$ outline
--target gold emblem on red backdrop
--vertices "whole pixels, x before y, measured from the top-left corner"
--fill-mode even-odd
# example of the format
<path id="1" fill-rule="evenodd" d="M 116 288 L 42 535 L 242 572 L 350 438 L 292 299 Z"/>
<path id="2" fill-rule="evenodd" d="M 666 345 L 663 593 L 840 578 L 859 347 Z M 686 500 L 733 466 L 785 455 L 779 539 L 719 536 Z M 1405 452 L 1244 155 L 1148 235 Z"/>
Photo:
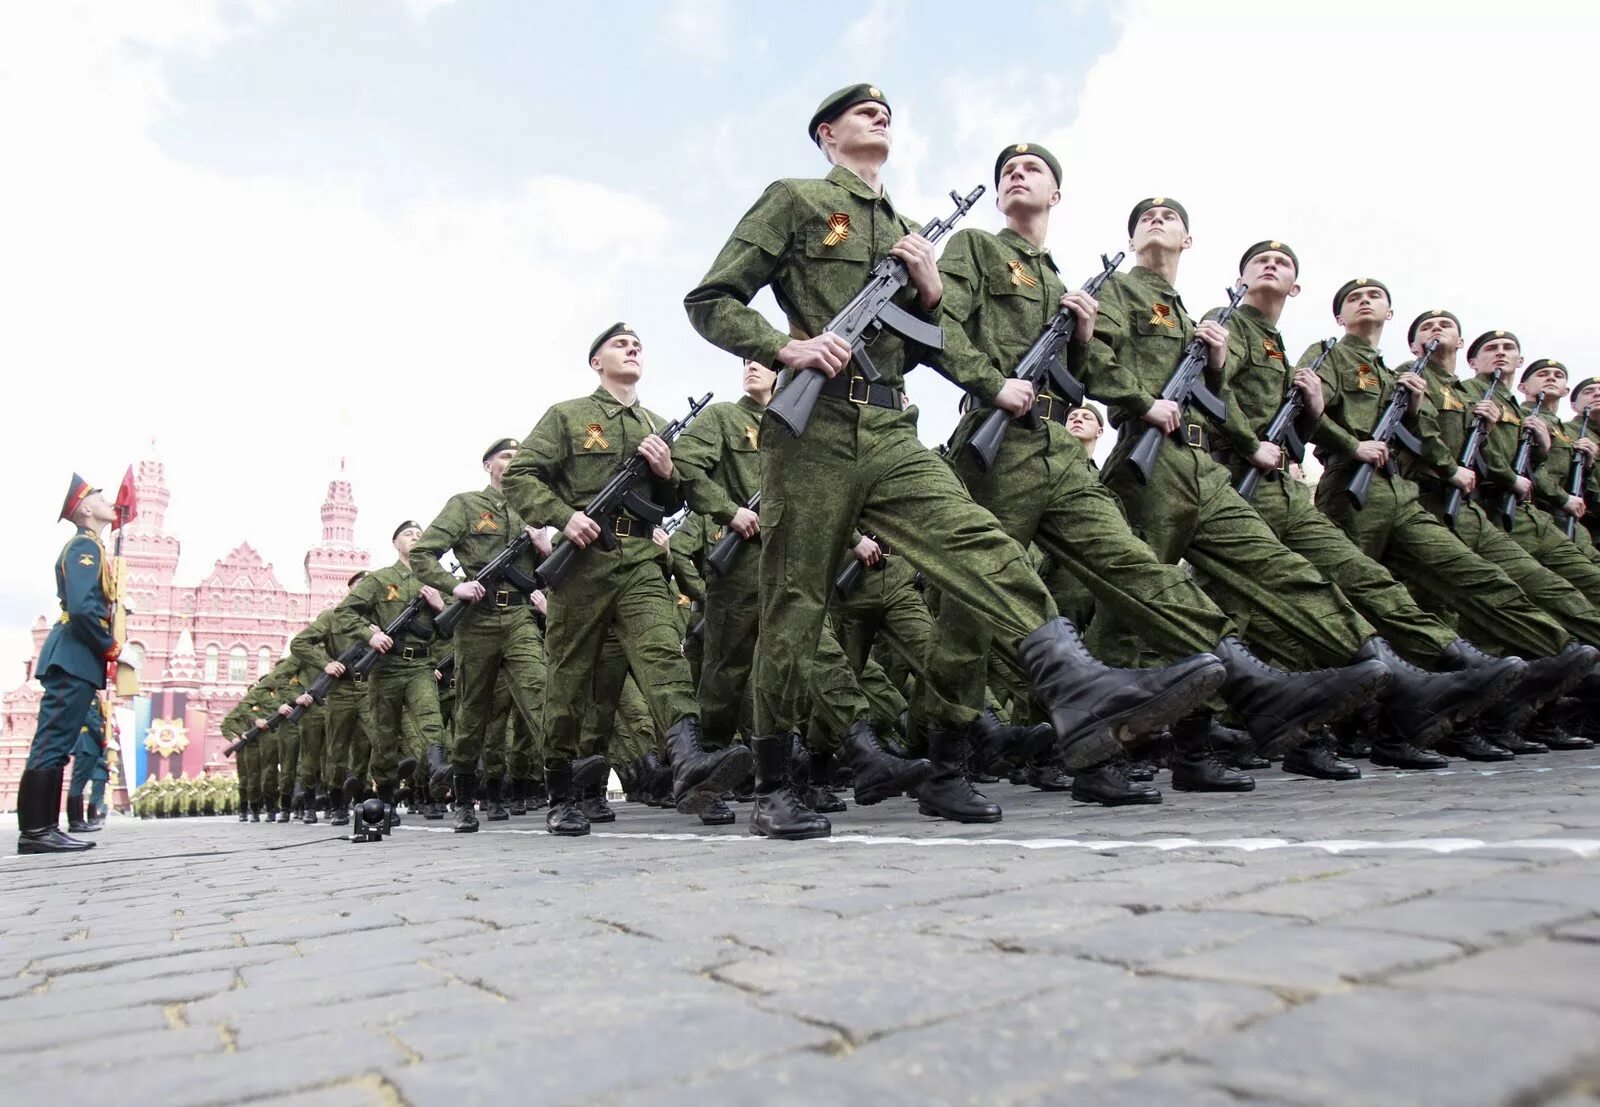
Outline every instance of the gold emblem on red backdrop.
<path id="1" fill-rule="evenodd" d="M 823 241 L 824 246 L 832 247 L 844 242 L 849 237 L 850 229 L 850 219 L 847 213 L 835 212 L 829 215 L 827 223 L 829 230 Z"/>

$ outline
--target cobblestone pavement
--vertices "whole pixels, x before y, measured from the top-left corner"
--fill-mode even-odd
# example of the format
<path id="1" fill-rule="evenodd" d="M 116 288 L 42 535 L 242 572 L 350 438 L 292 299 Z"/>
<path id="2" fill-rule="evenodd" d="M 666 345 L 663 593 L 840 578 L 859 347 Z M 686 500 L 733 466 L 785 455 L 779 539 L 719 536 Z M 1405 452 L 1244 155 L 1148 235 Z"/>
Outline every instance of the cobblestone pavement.
<path id="1" fill-rule="evenodd" d="M 982 829 L 929 822 L 900 800 L 836 817 L 832 841 L 774 844 L 625 803 L 611 832 L 576 841 L 550 839 L 530 817 L 460 837 L 413 818 L 386 843 L 349 844 L 321 826 L 115 819 L 83 859 L 0 858 L 0 1083 L 9 1104 L 121 1101 L 160 1104 L 724 1103 L 1425 1104 L 1595 1104 L 1600 1081 L 1600 755 L 1579 753 L 1520 760 L 1505 772 L 1379 773 L 1335 785 L 1266 773 L 1248 798 L 1170 794 L 1164 806 L 1110 811 L 1003 784 L 989 790 L 1007 809 L 1004 823 Z"/>

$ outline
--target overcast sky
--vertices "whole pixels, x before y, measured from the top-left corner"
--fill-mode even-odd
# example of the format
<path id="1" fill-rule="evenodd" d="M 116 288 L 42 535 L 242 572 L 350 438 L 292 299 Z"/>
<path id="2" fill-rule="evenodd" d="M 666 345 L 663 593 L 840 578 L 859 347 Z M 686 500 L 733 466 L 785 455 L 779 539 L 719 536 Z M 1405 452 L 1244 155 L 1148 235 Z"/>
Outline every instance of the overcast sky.
<path id="1" fill-rule="evenodd" d="M 948 190 L 987 184 L 1002 144 L 1041 141 L 1061 157 L 1067 177 L 1050 244 L 1071 284 L 1091 274 L 1097 253 L 1124 248 L 1127 209 L 1145 194 L 1175 195 L 1190 210 L 1194 243 L 1177 282 L 1192 315 L 1218 303 L 1245 245 L 1276 236 L 1301 255 L 1304 291 L 1283 319 L 1293 353 L 1334 330 L 1328 299 L 1349 276 L 1379 276 L 1395 291 L 1396 317 L 1383 349 L 1404 357 L 1404 324 L 1426 307 L 1455 309 L 1469 336 L 1496 326 L 1516 330 L 1528 357 L 1561 357 L 1581 376 L 1596 372 L 1594 296 L 1585 260 L 1596 250 L 1591 113 L 1600 101 L 1594 9 L 1570 4 L 1017 3 L 995 6 L 940 2 L 528 4 L 517 0 L 10 0 L 0 8 L 0 356 L 12 397 L 0 445 L 9 540 L 0 578 L 0 687 L 28 651 L 26 626 L 55 605 L 50 567 L 68 528 L 53 521 L 73 469 L 108 487 L 154 443 L 173 489 L 168 527 L 184 540 L 179 582 L 192 583 L 246 539 L 297 589 L 326 484 L 344 457 L 361 511 L 356 539 L 384 564 L 396 521 L 429 518 L 450 494 L 485 482 L 477 458 L 494 437 L 526 434 L 549 403 L 593 389 L 583 354 L 593 334 L 622 318 L 645 339 L 645 401 L 670 418 L 691 391 L 738 395 L 737 365 L 693 334 L 680 305 L 741 213 L 770 179 L 824 172 L 804 122 L 824 93 L 862 79 L 882 86 L 894 106 L 895 151 L 885 178 L 897 205 L 921 219 L 945 212 Z M 955 391 L 924 369 L 911 379 L 926 442 L 942 441 L 954 424 Z M 970 222 L 998 229 L 991 191 Z"/>

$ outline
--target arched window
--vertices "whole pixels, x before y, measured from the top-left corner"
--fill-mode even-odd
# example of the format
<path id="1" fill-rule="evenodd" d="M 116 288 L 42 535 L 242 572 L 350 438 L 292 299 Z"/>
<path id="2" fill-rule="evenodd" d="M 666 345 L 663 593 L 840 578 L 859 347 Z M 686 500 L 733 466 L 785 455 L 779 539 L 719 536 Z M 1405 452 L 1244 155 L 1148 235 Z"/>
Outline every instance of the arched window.
<path id="1" fill-rule="evenodd" d="M 265 675 L 272 667 L 272 657 L 270 649 L 265 646 L 261 646 L 258 652 L 258 675 Z"/>
<path id="2" fill-rule="evenodd" d="M 248 655 L 246 649 L 241 645 L 236 645 L 230 649 L 229 658 L 229 681 L 233 683 L 242 683 L 248 681 Z"/>
<path id="3" fill-rule="evenodd" d="M 219 659 L 219 647 L 215 644 L 211 644 L 206 647 L 205 655 L 204 678 L 208 684 L 214 684 L 218 681 Z"/>

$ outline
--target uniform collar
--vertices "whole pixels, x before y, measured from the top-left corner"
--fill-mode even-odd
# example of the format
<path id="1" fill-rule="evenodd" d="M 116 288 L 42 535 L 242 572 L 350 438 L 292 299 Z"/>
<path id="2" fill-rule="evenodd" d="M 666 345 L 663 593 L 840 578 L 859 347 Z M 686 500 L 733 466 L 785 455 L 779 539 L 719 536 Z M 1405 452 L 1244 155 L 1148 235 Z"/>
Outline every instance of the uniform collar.
<path id="1" fill-rule="evenodd" d="M 766 409 L 764 406 L 759 404 L 747 395 L 741 395 L 736 402 L 736 406 L 753 414 L 760 415 L 764 413 Z"/>
<path id="2" fill-rule="evenodd" d="M 486 484 L 481 493 L 498 504 L 503 503 L 505 498 L 503 490 L 497 489 L 491 484 Z"/>
<path id="3" fill-rule="evenodd" d="M 1044 261 L 1053 271 L 1058 268 L 1048 248 L 1040 248 L 1009 227 L 1005 227 L 999 232 L 997 237 L 1019 252 L 1029 257 L 1042 257 Z"/>
<path id="4" fill-rule="evenodd" d="M 1371 361 L 1381 366 L 1383 365 L 1382 357 L 1378 350 L 1362 339 L 1347 331 L 1339 340 L 1338 344 L 1365 360 Z"/>
<path id="5" fill-rule="evenodd" d="M 591 394 L 590 398 L 599 404 L 606 418 L 614 418 L 623 411 L 633 412 L 638 406 L 637 399 L 633 405 L 624 404 L 602 386 L 597 386 L 596 390 Z"/>
<path id="6" fill-rule="evenodd" d="M 1135 265 L 1128 272 L 1127 276 L 1159 298 L 1172 300 L 1175 304 L 1181 304 L 1181 298 L 1173 287 L 1164 277 L 1152 270 L 1141 265 Z"/>
<path id="7" fill-rule="evenodd" d="M 825 179 L 857 197 L 870 202 L 882 201 L 892 212 L 895 208 L 886 190 L 881 195 L 875 192 L 868 186 L 852 171 L 840 165 L 833 165 Z"/>

